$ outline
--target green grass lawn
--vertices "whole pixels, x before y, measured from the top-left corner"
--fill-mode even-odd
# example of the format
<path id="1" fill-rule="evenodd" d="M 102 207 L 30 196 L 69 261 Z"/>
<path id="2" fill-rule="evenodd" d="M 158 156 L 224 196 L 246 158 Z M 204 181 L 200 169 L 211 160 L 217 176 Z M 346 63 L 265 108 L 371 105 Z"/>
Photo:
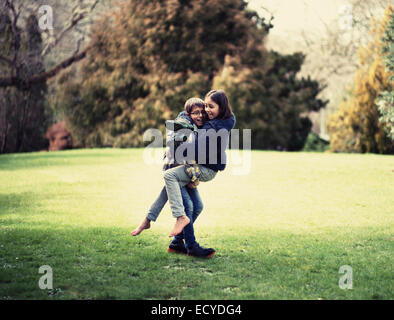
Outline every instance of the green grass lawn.
<path id="1" fill-rule="evenodd" d="M 168 253 L 169 234 L 175 221 L 167 205 L 158 220 L 138 237 L 131 237 L 129 233 L 138 225 L 163 185 L 161 164 L 146 164 L 143 160 L 143 149 L 89 149 L 58 152 L 0 155 L 0 299 L 393 299 L 394 207 L 394 156 L 319 153 L 251 152 L 251 172 L 247 175 L 234 175 L 231 164 L 211 182 L 200 184 L 199 189 L 205 207 L 195 226 L 197 240 L 202 246 L 215 248 L 218 252 L 209 260 Z M 40 278 L 39 267 L 47 264 L 53 269 L 53 290 L 40 289 L 38 283 Z M 351 266 L 353 273 L 352 289 L 342 290 L 338 284 L 340 279 L 339 268 L 344 265 Z"/>

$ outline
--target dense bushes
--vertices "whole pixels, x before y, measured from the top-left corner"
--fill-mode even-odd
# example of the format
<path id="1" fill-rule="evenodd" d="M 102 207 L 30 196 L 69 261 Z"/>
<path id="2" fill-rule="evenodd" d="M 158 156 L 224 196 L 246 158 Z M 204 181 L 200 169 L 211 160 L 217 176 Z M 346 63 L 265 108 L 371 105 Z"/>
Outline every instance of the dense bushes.
<path id="1" fill-rule="evenodd" d="M 95 25 L 92 35 L 92 50 L 75 75 L 71 71 L 59 78 L 58 109 L 63 113 L 76 142 L 89 147 L 102 146 L 130 147 L 143 145 L 142 137 L 145 130 L 152 127 L 164 130 L 164 120 L 173 117 L 181 110 L 186 99 L 193 96 L 202 96 L 213 87 L 225 89 L 228 93 L 236 115 L 238 128 L 252 128 L 252 147 L 260 148 L 298 150 L 302 148 L 311 126 L 310 120 L 303 113 L 323 107 L 324 103 L 316 98 L 320 89 L 317 82 L 307 79 L 295 79 L 303 61 L 303 56 L 299 54 L 285 56 L 264 50 L 264 39 L 271 25 L 262 19 L 254 12 L 246 9 L 246 3 L 240 0 L 148 1 L 136 1 L 130 0 L 118 10 L 110 13 Z"/>
<path id="2" fill-rule="evenodd" d="M 305 115 L 307 111 L 317 111 L 326 104 L 317 98 L 320 89 L 317 82 L 309 79 L 297 79 L 296 74 L 300 69 L 303 62 L 304 56 L 298 53 L 283 56 L 275 52 L 267 52 L 259 59 L 258 63 L 247 65 L 240 63 L 239 59 L 229 60 L 222 71 L 215 79 L 213 86 L 223 88 L 228 94 L 237 118 L 237 126 L 242 129 L 247 128 L 252 129 L 252 148 L 296 151 L 301 150 L 310 131 L 312 124 L 309 118 Z"/>

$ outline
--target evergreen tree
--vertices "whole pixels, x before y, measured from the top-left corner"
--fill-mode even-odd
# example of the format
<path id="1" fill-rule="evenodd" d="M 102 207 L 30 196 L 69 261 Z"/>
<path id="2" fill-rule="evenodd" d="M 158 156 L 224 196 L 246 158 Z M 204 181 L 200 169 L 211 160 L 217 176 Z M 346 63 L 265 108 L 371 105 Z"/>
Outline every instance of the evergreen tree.
<path id="1" fill-rule="evenodd" d="M 228 93 L 236 115 L 238 128 L 252 128 L 253 148 L 261 148 L 297 150 L 302 148 L 311 127 L 311 121 L 303 114 L 307 111 L 320 109 L 325 103 L 315 98 L 320 89 L 317 83 L 309 79 L 295 79 L 304 59 L 301 54 L 283 56 L 275 52 L 268 52 L 264 47 L 264 39 L 271 26 L 255 12 L 247 10 L 245 1 L 239 0 L 205 0 L 183 1 L 177 0 L 147 1 L 130 0 L 117 11 L 112 12 L 101 20 L 94 29 L 92 35 L 92 48 L 88 57 L 81 65 L 78 73 L 80 80 L 71 71 L 59 78 L 58 107 L 65 116 L 66 122 L 78 144 L 90 147 L 101 146 L 131 147 L 143 145 L 142 137 L 145 130 L 152 127 L 164 130 L 164 120 L 174 117 L 181 110 L 186 99 L 195 96 L 201 97 L 211 89 L 223 87 Z M 232 73 L 226 72 L 225 58 L 231 61 Z"/>
<path id="2" fill-rule="evenodd" d="M 228 93 L 234 112 L 237 116 L 237 127 L 241 129 L 252 128 L 252 149 L 263 149 L 297 151 L 302 149 L 312 126 L 310 119 L 306 115 L 307 111 L 317 111 L 327 104 L 316 97 L 321 90 L 318 83 L 308 78 L 297 79 L 296 76 L 299 71 L 304 60 L 304 56 L 299 53 L 288 55 L 281 55 L 276 52 L 267 52 L 251 64 L 243 63 L 238 59 L 228 59 L 225 67 L 219 75 L 215 78 L 214 87 L 222 87 Z"/>
<path id="3" fill-rule="evenodd" d="M 144 0 L 140 1 L 130 0 L 118 10 L 112 12 L 97 23 L 92 33 L 92 50 L 80 68 L 81 82 L 71 71 L 59 78 L 58 107 L 65 116 L 66 122 L 78 144 L 91 147 L 104 145 L 130 147 L 143 145 L 142 137 L 145 130 L 152 127 L 164 130 L 164 120 L 175 116 L 182 109 L 186 99 L 195 96 L 202 96 L 211 89 L 213 76 L 223 66 L 225 54 L 237 55 L 248 49 L 250 30 L 254 28 L 262 39 L 267 30 L 263 21 L 256 13 L 245 10 L 246 2 L 239 0 L 210 1 L 206 0 L 182 1 L 171 0 L 157 1 Z M 257 24 L 261 28 L 257 32 Z"/>

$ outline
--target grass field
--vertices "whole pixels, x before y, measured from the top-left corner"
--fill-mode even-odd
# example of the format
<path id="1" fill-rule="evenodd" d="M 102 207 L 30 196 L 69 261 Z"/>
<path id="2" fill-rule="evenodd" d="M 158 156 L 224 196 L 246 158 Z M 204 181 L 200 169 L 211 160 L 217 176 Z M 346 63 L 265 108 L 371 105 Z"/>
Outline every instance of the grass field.
<path id="1" fill-rule="evenodd" d="M 200 184 L 199 190 L 204 202 L 204 210 L 195 226 L 197 240 L 202 246 L 215 248 L 218 252 L 209 260 L 168 253 L 169 233 L 174 223 L 168 205 L 152 228 L 133 238 L 128 233 L 138 225 L 163 185 L 161 167 L 143 162 L 143 149 L 91 149 L 58 152 L 0 155 L 0 299 L 393 299 L 394 207 L 394 156 L 318 153 L 252 152 L 251 171 L 248 175 L 234 175 L 230 165 L 211 182 Z M 39 267 L 49 265 L 53 272 L 53 289 L 39 289 L 40 278 Z M 343 264 L 352 267 L 352 289 L 341 289 L 338 284 L 342 275 L 338 271 Z"/>

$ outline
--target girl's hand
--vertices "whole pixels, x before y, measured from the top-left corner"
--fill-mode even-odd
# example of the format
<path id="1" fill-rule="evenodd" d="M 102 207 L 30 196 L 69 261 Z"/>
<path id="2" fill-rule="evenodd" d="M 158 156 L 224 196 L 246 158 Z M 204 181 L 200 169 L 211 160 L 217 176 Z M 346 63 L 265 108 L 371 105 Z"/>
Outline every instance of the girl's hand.
<path id="1" fill-rule="evenodd" d="M 167 158 L 168 159 L 169 159 L 171 155 L 170 153 L 170 149 L 168 146 L 165 150 L 165 155 Z"/>
<path id="2" fill-rule="evenodd" d="M 199 184 L 199 180 L 195 180 L 194 182 L 190 182 L 187 186 L 187 187 L 192 189 L 196 188 Z"/>

